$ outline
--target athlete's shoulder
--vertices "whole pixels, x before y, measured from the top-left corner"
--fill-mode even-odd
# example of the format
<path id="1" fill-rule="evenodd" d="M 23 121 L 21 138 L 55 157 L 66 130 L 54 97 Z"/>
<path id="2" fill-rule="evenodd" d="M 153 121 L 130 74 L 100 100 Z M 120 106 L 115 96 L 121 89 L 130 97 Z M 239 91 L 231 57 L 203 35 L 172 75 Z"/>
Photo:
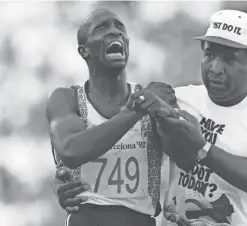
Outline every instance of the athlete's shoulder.
<path id="1" fill-rule="evenodd" d="M 190 85 L 178 87 L 174 88 L 175 92 L 177 98 L 180 99 L 184 100 L 198 98 L 203 97 L 207 92 L 207 91 L 204 85 L 191 85 L 190 83 Z"/>
<path id="2" fill-rule="evenodd" d="M 52 115 L 56 112 L 62 111 L 63 108 L 71 109 L 72 110 L 76 109 L 76 102 L 75 93 L 72 87 L 59 87 L 57 88 L 48 94 L 48 96 L 46 104 L 46 114 L 48 119 L 52 118 Z"/>
<path id="3" fill-rule="evenodd" d="M 68 99 L 74 98 L 75 93 L 72 87 L 58 87 L 48 94 L 47 103 L 49 106 L 50 102 L 52 102 L 56 101 L 62 98 L 67 98 L 65 99 L 69 98 Z"/>

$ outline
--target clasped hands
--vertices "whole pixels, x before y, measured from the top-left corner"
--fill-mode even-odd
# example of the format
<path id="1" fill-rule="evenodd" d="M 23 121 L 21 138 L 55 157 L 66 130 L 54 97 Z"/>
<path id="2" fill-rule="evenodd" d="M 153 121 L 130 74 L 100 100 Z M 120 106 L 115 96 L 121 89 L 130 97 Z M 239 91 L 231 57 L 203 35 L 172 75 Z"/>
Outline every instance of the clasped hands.
<path id="1" fill-rule="evenodd" d="M 144 115 L 148 114 L 154 117 L 158 123 L 161 130 L 165 135 L 170 137 L 170 140 L 173 151 L 173 153 L 169 153 L 175 158 L 175 162 L 179 163 L 181 160 L 181 164 L 185 160 L 184 156 L 187 156 L 194 160 L 196 158 L 198 150 L 202 149 L 206 142 L 201 130 L 200 125 L 196 117 L 184 110 L 180 110 L 177 104 L 177 102 L 174 89 L 169 85 L 163 83 L 151 82 L 146 88 L 142 88 L 130 96 L 127 106 L 130 110 L 138 112 Z"/>
<path id="2" fill-rule="evenodd" d="M 176 106 L 176 98 L 174 89 L 169 85 L 165 83 L 157 82 L 150 82 L 146 88 L 142 88 L 142 87 L 137 91 L 134 93 L 130 95 L 127 105 L 128 108 L 133 111 L 133 110 L 142 114 L 142 115 L 146 115 L 148 114 L 152 116 L 156 116 L 161 115 L 164 117 L 176 117 L 176 113 L 172 106 Z"/>

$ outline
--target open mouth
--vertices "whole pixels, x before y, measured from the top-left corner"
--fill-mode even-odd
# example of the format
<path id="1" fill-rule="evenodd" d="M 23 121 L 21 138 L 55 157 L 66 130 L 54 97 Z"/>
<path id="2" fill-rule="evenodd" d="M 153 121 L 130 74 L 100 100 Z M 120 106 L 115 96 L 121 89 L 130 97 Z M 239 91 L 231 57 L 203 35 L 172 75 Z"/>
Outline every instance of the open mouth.
<path id="1" fill-rule="evenodd" d="M 123 46 L 121 42 L 115 41 L 111 43 L 108 47 L 106 51 L 106 53 L 109 57 L 109 55 L 112 56 L 123 56 Z"/>
<path id="2" fill-rule="evenodd" d="M 214 79 L 210 79 L 210 83 L 212 84 L 219 85 L 225 85 L 225 81 L 224 80 Z"/>

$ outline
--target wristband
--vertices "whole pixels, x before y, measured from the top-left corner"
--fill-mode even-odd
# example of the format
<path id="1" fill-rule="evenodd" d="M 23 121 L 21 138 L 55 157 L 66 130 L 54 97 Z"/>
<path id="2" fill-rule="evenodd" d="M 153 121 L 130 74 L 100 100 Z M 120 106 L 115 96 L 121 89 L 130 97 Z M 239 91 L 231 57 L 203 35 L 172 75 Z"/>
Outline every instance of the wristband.
<path id="1" fill-rule="evenodd" d="M 207 157 L 208 152 L 210 149 L 212 145 L 212 144 L 208 142 L 206 142 L 206 143 L 203 147 L 202 149 L 198 150 L 198 154 L 196 160 L 200 162 Z"/>

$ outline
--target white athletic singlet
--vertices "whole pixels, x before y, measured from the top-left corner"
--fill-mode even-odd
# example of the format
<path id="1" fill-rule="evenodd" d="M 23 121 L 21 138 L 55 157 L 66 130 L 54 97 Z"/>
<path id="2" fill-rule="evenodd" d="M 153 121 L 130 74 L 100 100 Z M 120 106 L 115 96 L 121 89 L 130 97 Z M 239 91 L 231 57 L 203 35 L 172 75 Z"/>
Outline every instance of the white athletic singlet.
<path id="1" fill-rule="evenodd" d="M 151 119 L 147 116 L 135 124 L 110 150 L 95 160 L 85 164 L 75 170 L 70 170 L 74 175 L 76 180 L 80 174 L 81 179 L 86 181 L 91 187 L 90 191 L 84 192 L 79 195 L 88 197 L 87 203 L 99 205 L 121 205 L 142 213 L 150 215 L 154 215 L 159 199 L 161 160 L 161 150 L 156 149 L 154 143 Z M 107 120 L 99 114 L 87 99 L 83 86 L 77 86 L 77 93 L 80 115 L 88 128 L 101 124 Z M 131 91 L 134 92 L 138 86 L 131 84 Z M 59 160 L 61 165 L 61 160 Z"/>
<path id="2" fill-rule="evenodd" d="M 193 169 L 188 173 L 179 169 L 174 163 L 170 163 L 170 187 L 164 202 L 164 214 L 167 219 L 171 221 L 177 221 L 177 225 L 184 225 L 180 223 L 189 219 L 189 224 L 183 224 L 194 226 L 207 226 L 211 225 L 224 226 L 247 226 L 247 193 L 242 191 L 228 183 L 204 165 L 196 164 Z M 247 157 L 247 98 L 237 105 L 230 107 L 222 107 L 213 103 L 208 96 L 205 86 L 191 86 L 175 88 L 176 94 L 180 108 L 187 111 L 198 118 L 202 131 L 206 140 L 215 145 L 234 155 Z"/>

